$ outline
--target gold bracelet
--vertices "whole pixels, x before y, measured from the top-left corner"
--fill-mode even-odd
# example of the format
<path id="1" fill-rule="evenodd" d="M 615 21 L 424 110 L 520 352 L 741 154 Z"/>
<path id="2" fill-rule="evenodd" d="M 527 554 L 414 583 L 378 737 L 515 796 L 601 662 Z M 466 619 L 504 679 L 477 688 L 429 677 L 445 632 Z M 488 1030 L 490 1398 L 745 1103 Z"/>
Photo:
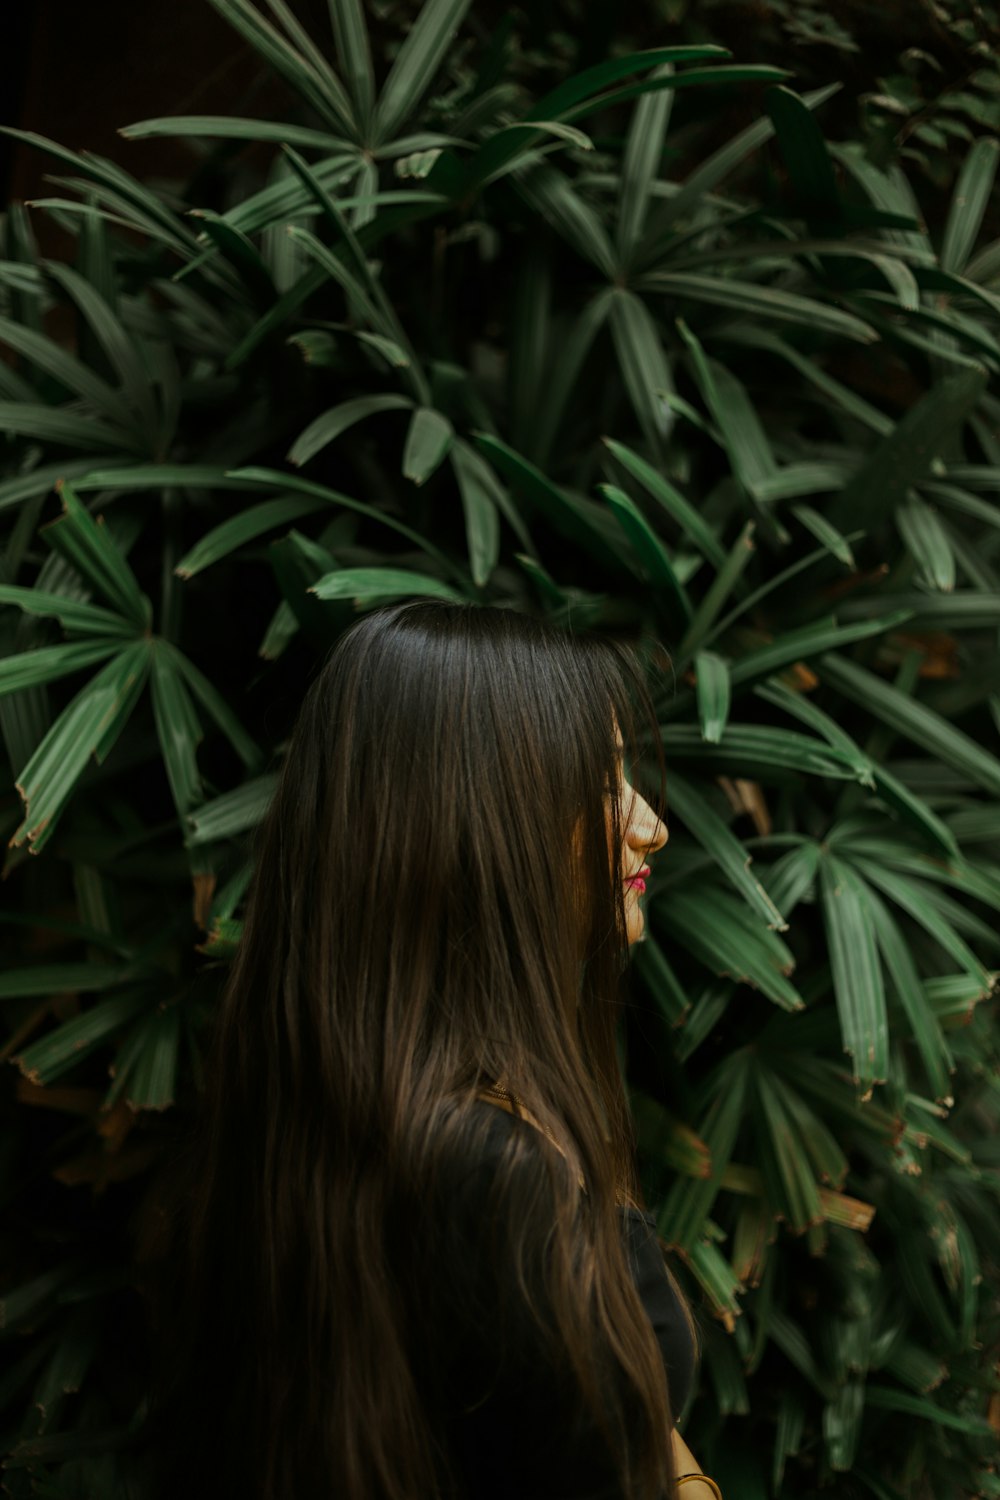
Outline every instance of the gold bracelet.
<path id="1" fill-rule="evenodd" d="M 677 1486 L 691 1480 L 698 1480 L 702 1481 L 710 1486 L 718 1500 L 723 1500 L 722 1493 L 716 1481 L 709 1476 L 699 1473 L 695 1473 L 678 1476 L 676 1482 Z"/>

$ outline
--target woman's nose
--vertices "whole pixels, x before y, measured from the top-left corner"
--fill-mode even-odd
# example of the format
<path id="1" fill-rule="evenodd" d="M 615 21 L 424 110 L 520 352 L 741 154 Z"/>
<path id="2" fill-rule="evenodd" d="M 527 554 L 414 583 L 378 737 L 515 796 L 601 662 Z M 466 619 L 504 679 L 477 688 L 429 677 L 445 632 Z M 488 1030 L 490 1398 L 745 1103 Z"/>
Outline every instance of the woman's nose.
<path id="1" fill-rule="evenodd" d="M 631 847 L 651 852 L 661 849 L 670 837 L 667 828 L 644 799 L 637 796 L 627 832 L 627 840 Z"/>

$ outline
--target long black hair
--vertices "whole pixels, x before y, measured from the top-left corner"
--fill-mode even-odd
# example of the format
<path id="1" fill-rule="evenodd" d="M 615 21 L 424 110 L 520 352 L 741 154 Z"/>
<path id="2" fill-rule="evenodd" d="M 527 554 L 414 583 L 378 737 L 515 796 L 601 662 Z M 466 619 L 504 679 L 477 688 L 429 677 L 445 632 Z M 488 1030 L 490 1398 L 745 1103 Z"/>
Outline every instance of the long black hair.
<path id="1" fill-rule="evenodd" d="M 404 1306 L 385 1240 L 388 1217 L 401 1192 L 419 1196 L 445 1158 L 474 1157 L 483 1140 L 477 1089 L 501 1076 L 561 1149 L 537 1133 L 551 1188 L 551 1221 L 525 1216 L 511 1226 L 511 1255 L 539 1265 L 547 1245 L 550 1308 L 582 1402 L 618 1459 L 626 1495 L 673 1495 L 672 1419 L 662 1357 L 626 1266 L 617 1203 L 641 1202 L 630 1117 L 614 1039 L 627 946 L 615 723 L 634 748 L 637 702 L 653 715 L 634 651 L 605 637 L 576 637 L 516 610 L 433 601 L 386 605 L 361 616 L 338 641 L 306 694 L 269 810 L 257 832 L 243 931 L 215 1019 L 201 1103 L 163 1198 L 165 1231 L 147 1258 L 154 1356 L 148 1427 L 154 1498 L 409 1500 L 452 1492 L 402 1332 L 420 1312 Z M 633 1418 L 615 1410 L 599 1374 L 610 1358 L 623 1375 Z M 591 1207 L 584 1230 L 578 1211 L 581 1174 Z M 514 1169 L 509 1161 L 497 1173 L 501 1197 Z"/>

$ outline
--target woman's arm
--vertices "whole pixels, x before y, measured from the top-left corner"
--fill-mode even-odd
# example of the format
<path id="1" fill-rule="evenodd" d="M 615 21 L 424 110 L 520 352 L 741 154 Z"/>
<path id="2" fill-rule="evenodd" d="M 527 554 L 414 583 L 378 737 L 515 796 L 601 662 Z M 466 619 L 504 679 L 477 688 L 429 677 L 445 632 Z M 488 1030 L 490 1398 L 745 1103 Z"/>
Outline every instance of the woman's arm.
<path id="1" fill-rule="evenodd" d="M 675 1472 L 678 1477 L 682 1475 L 702 1472 L 701 1467 L 675 1426 L 672 1433 Z M 678 1500 L 716 1500 L 715 1492 L 709 1484 L 697 1481 L 689 1481 L 678 1489 Z"/>

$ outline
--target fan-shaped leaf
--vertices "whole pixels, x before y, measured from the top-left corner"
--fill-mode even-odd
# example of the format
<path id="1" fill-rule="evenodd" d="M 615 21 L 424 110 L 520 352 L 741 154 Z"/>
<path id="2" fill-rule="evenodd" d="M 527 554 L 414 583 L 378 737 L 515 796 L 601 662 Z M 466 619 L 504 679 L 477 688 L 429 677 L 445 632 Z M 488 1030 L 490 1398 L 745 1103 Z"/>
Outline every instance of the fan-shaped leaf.
<path id="1" fill-rule="evenodd" d="M 636 961 L 637 970 L 647 986 L 657 1008 L 669 1026 L 674 1027 L 680 1024 L 690 1009 L 691 1002 L 669 961 L 657 941 L 647 932 L 641 942 L 637 944 Z"/>
<path id="2" fill-rule="evenodd" d="M 956 181 L 945 225 L 940 256 L 942 271 L 960 273 L 964 270 L 975 244 L 988 204 L 996 172 L 1000 142 L 993 138 L 979 138 L 971 147 Z"/>
<path id="3" fill-rule="evenodd" d="M 24 818 L 9 841 L 14 847 L 28 841 L 33 852 L 39 852 L 53 835 L 58 820 L 92 754 L 102 762 L 127 720 L 143 688 L 149 666 L 148 641 L 142 640 L 123 650 L 86 684 L 57 718 L 17 778 L 16 786 L 24 802 Z"/>
<path id="4" fill-rule="evenodd" d="M 105 425 L 78 411 L 27 401 L 0 401 L 0 429 L 10 435 L 29 437 L 38 441 L 68 446 L 79 451 L 105 451 L 111 455 L 133 455 L 139 451 L 140 442 L 124 429 Z"/>
<path id="5" fill-rule="evenodd" d="M 947 533 L 938 516 L 936 509 L 923 500 L 915 491 L 910 491 L 906 499 L 896 506 L 895 518 L 898 529 L 910 553 L 918 565 L 922 576 L 928 586 L 946 592 L 955 588 L 955 558 Z"/>
<path id="6" fill-rule="evenodd" d="M 725 660 L 716 653 L 709 651 L 697 651 L 694 658 L 698 711 L 703 737 L 707 742 L 720 743 L 728 719 L 731 691 L 729 668 Z"/>
<path id="7" fill-rule="evenodd" d="M 462 498 L 471 575 L 476 586 L 483 587 L 489 580 L 499 556 L 499 525 L 497 513 L 497 492 L 500 488 L 490 470 L 477 453 L 461 440 L 454 440 L 449 455 Z"/>
<path id="8" fill-rule="evenodd" d="M 755 314 L 768 321 L 788 322 L 806 327 L 823 329 L 831 333 L 866 344 L 875 342 L 878 336 L 876 330 L 862 319 L 823 302 L 774 287 L 698 273 L 654 271 L 647 274 L 642 283 L 643 288 L 668 295 L 672 304 L 679 298 L 687 297 L 693 300 L 735 309 L 745 314 Z"/>
<path id="9" fill-rule="evenodd" d="M 157 1008 L 140 1019 L 122 1045 L 110 1069 L 113 1081 L 104 1099 L 104 1108 L 110 1107 L 123 1093 L 132 1109 L 165 1109 L 174 1103 L 179 1056 L 181 1009 L 174 1003 Z"/>
<path id="10" fill-rule="evenodd" d="M 633 111 L 622 161 L 616 237 L 618 254 L 627 264 L 641 241 L 652 181 L 659 175 L 665 135 L 674 97 L 673 91 L 665 90 L 642 97 Z M 655 76 L 669 77 L 674 69 L 673 60 L 660 64 Z"/>
<path id="11" fill-rule="evenodd" d="M 81 641 L 23 651 L 0 658 L 0 694 L 14 693 L 70 675 L 120 652 L 123 643 L 121 639 L 103 639 Z"/>
<path id="12" fill-rule="evenodd" d="M 663 393 L 673 391 L 673 380 L 658 331 L 644 301 L 626 289 L 616 289 L 610 307 L 610 326 L 620 369 L 638 422 L 655 452 L 661 450 L 672 429 L 674 418 Z"/>
<path id="13" fill-rule="evenodd" d="M 662 507 L 709 561 L 717 567 L 722 567 L 726 561 L 726 552 L 699 512 L 671 483 L 643 458 L 618 441 L 606 437 L 601 440 L 626 471 L 631 474 Z"/>
<path id="14" fill-rule="evenodd" d="M 56 484 L 63 506 L 62 516 L 40 528 L 40 533 L 52 548 L 66 558 L 113 607 L 140 630 L 149 629 L 152 619 L 152 604 L 140 588 L 133 572 L 101 520 L 95 519 L 75 494 L 68 481 L 60 480 Z"/>
<path id="15" fill-rule="evenodd" d="M 471 435 L 489 459 L 528 500 L 535 511 L 559 534 L 578 544 L 607 567 L 610 555 L 620 561 L 626 558 L 617 524 L 600 505 L 570 495 L 546 477 L 540 469 L 499 439 L 488 433 L 475 430 Z"/>
<path id="16" fill-rule="evenodd" d="M 469 9 L 471 0 L 425 0 L 394 60 L 381 92 L 375 112 L 374 120 L 378 141 L 384 141 L 396 134 L 418 103 L 438 71 L 454 35 Z"/>
<path id="17" fill-rule="evenodd" d="M 565 175 L 547 164 L 531 163 L 526 169 L 520 163 L 514 177 L 518 192 L 529 204 L 576 252 L 610 281 L 616 275 L 616 260 L 610 239 L 600 215 L 577 191 Z"/>
<path id="18" fill-rule="evenodd" d="M 321 498 L 292 495 L 284 495 L 262 502 L 228 519 L 204 534 L 175 566 L 174 571 L 178 577 L 189 578 L 228 555 L 241 546 L 275 528 L 320 510 L 328 509 L 328 502 Z"/>
<path id="19" fill-rule="evenodd" d="M 259 776 L 200 806 L 188 819 L 189 832 L 186 842 L 190 848 L 234 837 L 255 827 L 263 818 L 273 798 L 279 779 L 277 773 Z"/>
<path id="20" fill-rule="evenodd" d="M 151 118 L 117 128 L 117 133 L 128 140 L 156 137 L 198 137 L 208 139 L 238 139 L 256 141 L 283 142 L 329 153 L 336 151 L 357 151 L 356 145 L 348 139 L 323 131 L 287 122 L 272 122 L 258 119 L 211 115 L 179 115 L 171 117 Z"/>
<path id="21" fill-rule="evenodd" d="M 867 897 L 867 886 L 853 867 L 826 850 L 820 862 L 821 895 L 832 976 L 845 1052 L 852 1054 L 854 1081 L 863 1085 L 863 1098 L 870 1098 L 875 1082 L 884 1082 L 888 1075 L 888 1028 L 883 980 L 875 943 L 874 921 Z"/>
<path id="22" fill-rule="evenodd" d="M 163 650 L 163 642 L 153 641 L 151 661 L 151 694 L 156 729 L 175 806 L 181 818 L 202 799 L 202 783 L 196 756 L 197 747 L 203 738 L 203 731 L 194 709 L 189 692 L 169 653 Z"/>
<path id="23" fill-rule="evenodd" d="M 353 398 L 320 414 L 299 434 L 286 456 L 289 462 L 302 466 L 352 426 L 369 416 L 386 411 L 412 410 L 413 401 L 404 395 L 387 394 Z"/>
<path id="24" fill-rule="evenodd" d="M 882 963 L 906 1015 L 915 1043 L 923 1061 L 933 1098 L 950 1106 L 952 1102 L 949 1072 L 954 1068 L 954 1062 L 937 1017 L 929 1001 L 912 955 L 903 934 L 879 895 L 869 887 L 867 895 Z"/>
<path id="25" fill-rule="evenodd" d="M 265 754 L 244 728 L 241 722 L 214 685 L 195 665 L 190 658 L 168 642 L 162 639 L 157 642 L 158 650 L 166 656 L 199 702 L 227 738 L 246 767 L 251 770 L 257 769 L 266 759 Z"/>
<path id="26" fill-rule="evenodd" d="M 735 889 L 771 930 L 786 931 L 789 925 L 762 884 L 749 870 L 753 858 L 693 782 L 682 776 L 674 769 L 670 776 L 670 797 L 673 808 L 695 838 L 723 871 Z"/>
<path id="27" fill-rule="evenodd" d="M 805 1002 L 786 976 L 795 969 L 795 958 L 784 942 L 758 919 L 751 916 L 743 902 L 704 882 L 699 882 L 697 887 L 672 885 L 656 906 L 658 921 L 669 929 L 675 941 L 686 948 L 714 974 L 724 975 L 755 986 L 776 1004 L 789 1011 L 804 1009 Z"/>
<path id="28" fill-rule="evenodd" d="M 784 1218 L 793 1232 L 801 1233 L 811 1225 L 821 1223 L 824 1215 L 812 1166 L 803 1146 L 808 1134 L 800 1131 L 799 1121 L 794 1119 L 786 1106 L 787 1091 L 777 1078 L 759 1066 L 754 1073 L 755 1090 L 760 1106 L 757 1140 L 762 1177 L 771 1209 Z"/>
<path id="29" fill-rule="evenodd" d="M 837 653 L 828 652 L 813 664 L 819 674 L 852 700 L 944 762 L 961 770 L 979 785 L 996 794 L 1000 794 L 1000 761 L 983 749 L 969 736 L 926 706 L 859 664 Z"/>
<path id="30" fill-rule="evenodd" d="M 676 1178 L 657 1215 L 657 1229 L 670 1246 L 689 1250 L 697 1242 L 720 1189 L 722 1176 L 731 1158 L 745 1111 L 748 1086 L 749 1067 L 746 1055 L 738 1052 L 725 1057 L 702 1097 L 707 1101 L 695 1125 L 697 1136 L 709 1149 L 712 1175 L 703 1179 Z"/>
<path id="31" fill-rule="evenodd" d="M 112 996 L 90 1007 L 20 1053 L 14 1059 L 23 1075 L 42 1086 L 62 1075 L 97 1048 L 112 1034 L 142 1010 L 150 1006 L 146 991 L 130 988 L 118 995 Z"/>
<path id="32" fill-rule="evenodd" d="M 791 506 L 792 513 L 815 537 L 827 547 L 831 554 L 853 571 L 857 571 L 857 565 L 850 547 L 840 531 L 829 523 L 825 517 L 811 507 L 804 505 Z"/>
<path id="33" fill-rule="evenodd" d="M 694 760 L 706 768 L 728 771 L 737 776 L 747 776 L 753 771 L 762 777 L 777 770 L 792 770 L 849 780 L 855 777 L 851 756 L 813 738 L 786 730 L 774 729 L 761 725 L 728 723 L 719 745 L 706 743 L 697 725 L 661 725 L 662 743 L 678 760 Z"/>
<path id="34" fill-rule="evenodd" d="M 208 0 L 213 7 L 259 54 L 335 131 L 356 139 L 357 129 L 349 96 L 332 68 L 288 7 L 279 0 L 269 0 L 270 8 L 282 20 L 287 37 L 247 0 Z"/>
<path id="35" fill-rule="evenodd" d="M 840 219 L 840 200 L 833 166 L 822 134 L 813 115 L 801 98 L 788 86 L 767 89 L 764 96 L 764 104 L 775 128 L 776 136 L 798 206 L 810 221 L 835 221 Z"/>
<path id="36" fill-rule="evenodd" d="M 441 412 L 429 407 L 416 407 L 413 412 L 408 429 L 403 453 L 402 468 L 403 475 L 418 485 L 422 484 L 440 465 L 448 453 L 455 435 L 450 421 Z"/>
<path id="37" fill-rule="evenodd" d="M 84 632 L 90 635 L 108 635 L 132 639 L 136 632 L 135 625 L 123 616 L 78 599 L 33 588 L 10 585 L 0 585 L 0 604 L 16 605 L 26 613 L 43 617 L 56 617 L 67 630 Z"/>
<path id="38" fill-rule="evenodd" d="M 691 619 L 691 606 L 684 589 L 675 573 L 669 556 L 661 541 L 631 498 L 614 485 L 599 485 L 599 489 L 605 496 L 624 533 L 633 546 L 646 574 L 653 585 L 663 589 L 674 612 L 686 623 Z"/>
<path id="39" fill-rule="evenodd" d="M 389 568 L 344 568 L 320 578 L 308 591 L 323 600 L 350 599 L 358 603 L 366 603 L 376 599 L 414 595 L 428 595 L 458 602 L 465 602 L 465 596 L 439 579 L 405 570 Z"/>

